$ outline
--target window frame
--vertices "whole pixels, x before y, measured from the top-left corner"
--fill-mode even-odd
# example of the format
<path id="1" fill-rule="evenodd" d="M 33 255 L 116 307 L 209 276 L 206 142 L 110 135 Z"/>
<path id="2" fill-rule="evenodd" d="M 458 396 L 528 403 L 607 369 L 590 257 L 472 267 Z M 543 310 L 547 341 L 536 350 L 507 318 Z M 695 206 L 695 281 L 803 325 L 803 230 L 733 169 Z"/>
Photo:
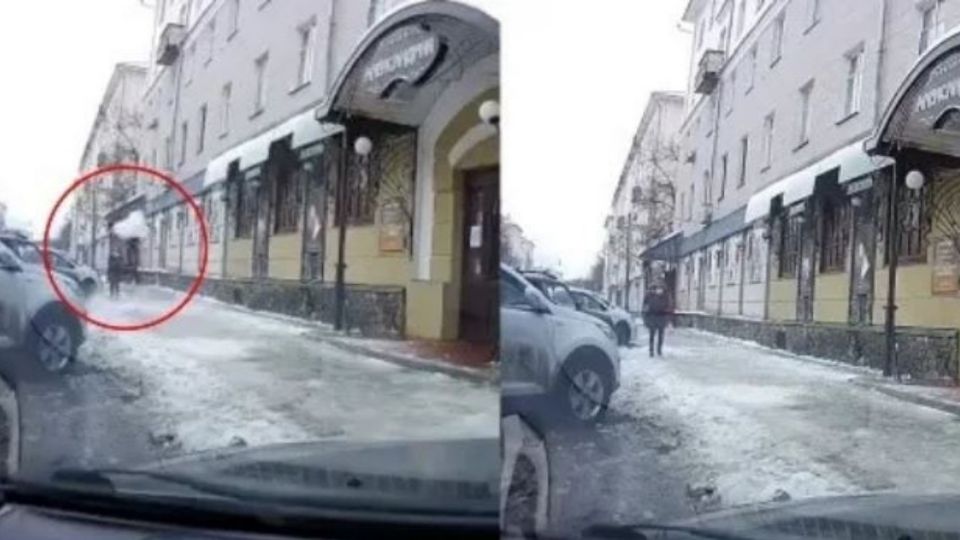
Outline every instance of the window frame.
<path id="1" fill-rule="evenodd" d="M 800 103 L 800 120 L 798 136 L 798 146 L 801 147 L 809 143 L 812 130 L 813 102 L 813 94 L 815 87 L 815 80 L 810 80 L 802 86 L 799 91 L 801 100 Z"/>
<path id="2" fill-rule="evenodd" d="M 764 117 L 763 134 L 763 144 L 762 148 L 764 163 L 764 169 L 769 168 L 772 164 L 774 137 L 775 139 L 775 125 L 776 117 L 774 112 L 771 112 Z"/>
<path id="3" fill-rule="evenodd" d="M 269 52 L 264 52 L 254 60 L 255 83 L 254 88 L 253 116 L 260 115 L 267 107 L 268 82 Z"/>
<path id="4" fill-rule="evenodd" d="M 221 137 L 226 136 L 230 130 L 230 118 L 232 99 L 232 81 L 224 84 L 221 88 L 220 96 L 221 100 L 220 109 L 220 126 L 219 133 Z"/>
<path id="5" fill-rule="evenodd" d="M 773 21 L 773 25 L 771 29 L 772 33 L 771 52 L 771 58 L 770 63 L 771 67 L 777 64 L 782 57 L 785 31 L 785 12 L 781 12 Z"/>
<path id="6" fill-rule="evenodd" d="M 747 172 L 749 153 L 749 135 L 744 135 L 740 138 L 739 145 L 739 152 L 740 162 L 738 182 L 737 187 L 738 189 L 743 188 L 746 184 Z"/>
<path id="7" fill-rule="evenodd" d="M 292 91 L 308 85 L 312 82 L 314 73 L 315 56 L 317 40 L 317 21 L 315 16 L 297 26 L 296 30 L 299 41 L 297 56 L 296 75 Z"/>
<path id="8" fill-rule="evenodd" d="M 208 104 L 203 102 L 198 111 L 198 120 L 199 128 L 197 142 L 197 148 L 196 152 L 198 155 L 203 153 L 205 146 L 206 131 L 208 116 Z"/>
<path id="9" fill-rule="evenodd" d="M 789 210 L 781 218 L 781 222 L 778 270 L 778 279 L 796 278 L 799 274 L 799 268 L 803 235 L 804 212 L 789 216 Z"/>
<path id="10" fill-rule="evenodd" d="M 852 208 L 849 198 L 843 197 L 835 197 L 824 200 L 821 209 L 821 221 L 822 225 L 820 246 L 819 269 L 821 274 L 845 272 L 850 251 Z"/>
<path id="11" fill-rule="evenodd" d="M 850 51 L 844 56 L 847 63 L 847 70 L 845 82 L 845 86 L 843 112 L 843 118 L 859 112 L 862 104 L 863 75 L 864 67 L 864 48 L 859 46 Z"/>

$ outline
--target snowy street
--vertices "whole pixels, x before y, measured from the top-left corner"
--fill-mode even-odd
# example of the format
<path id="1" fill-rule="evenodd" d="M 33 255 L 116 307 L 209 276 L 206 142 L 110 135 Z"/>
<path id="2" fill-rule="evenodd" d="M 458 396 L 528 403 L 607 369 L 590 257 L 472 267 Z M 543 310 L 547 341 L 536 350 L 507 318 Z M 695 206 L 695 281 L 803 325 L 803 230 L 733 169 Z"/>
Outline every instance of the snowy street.
<path id="1" fill-rule="evenodd" d="M 122 334 L 90 327 L 88 340 L 68 374 L 15 379 L 21 415 L 21 447 L 30 449 L 21 456 L 21 473 L 46 475 L 57 467 L 131 467 L 165 458 L 214 449 L 336 439 L 352 441 L 494 437 L 498 434 L 498 398 L 495 386 L 467 382 L 441 374 L 414 370 L 338 349 L 322 341 L 319 327 L 243 310 L 199 297 L 174 319 L 156 329 Z M 97 296 L 89 307 L 93 315 L 112 322 L 142 322 L 169 308 L 180 294 L 157 288 L 130 288 L 117 301 Z"/>
<path id="2" fill-rule="evenodd" d="M 645 347 L 623 349 L 623 384 L 614 396 L 607 418 L 594 430 L 557 431 L 549 435 L 553 526 L 563 529 L 587 524 L 674 520 L 737 505 L 892 490 L 906 494 L 957 493 L 956 479 L 960 474 L 960 422 L 951 414 L 898 400 L 851 382 L 873 375 L 854 368 L 782 354 L 755 345 L 691 330 L 670 328 L 662 358 L 649 358 Z"/>

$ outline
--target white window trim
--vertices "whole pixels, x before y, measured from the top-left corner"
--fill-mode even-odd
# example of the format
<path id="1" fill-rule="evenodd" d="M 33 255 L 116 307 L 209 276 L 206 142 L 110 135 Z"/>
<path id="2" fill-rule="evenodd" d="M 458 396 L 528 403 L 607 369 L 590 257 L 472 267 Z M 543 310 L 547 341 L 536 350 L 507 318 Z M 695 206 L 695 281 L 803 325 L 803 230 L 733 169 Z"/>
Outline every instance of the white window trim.
<path id="1" fill-rule="evenodd" d="M 772 66 L 778 63 L 782 57 L 785 34 L 785 12 L 781 12 L 774 20 L 771 30 L 773 32 L 771 46 L 772 47 L 770 65 Z"/>
<path id="2" fill-rule="evenodd" d="M 799 89 L 801 100 L 800 121 L 798 135 L 798 146 L 806 145 L 810 139 L 812 128 L 813 105 L 814 106 L 813 94 L 815 87 L 815 80 L 810 80 Z"/>
<path id="3" fill-rule="evenodd" d="M 841 109 L 841 120 L 860 112 L 863 98 L 863 85 L 865 53 L 863 43 L 848 52 L 844 55 L 846 66 L 844 84 L 843 102 Z M 850 69 L 855 60 L 857 63 L 856 70 L 852 75 Z M 852 89 L 850 83 L 851 76 L 854 80 Z"/>
<path id="4" fill-rule="evenodd" d="M 290 91 L 292 93 L 310 84 L 313 80 L 315 67 L 318 27 L 316 18 L 314 17 L 297 26 L 297 33 L 298 45 L 296 69 L 297 69 L 293 86 Z M 305 44 L 304 42 L 304 33 L 307 33 Z"/>

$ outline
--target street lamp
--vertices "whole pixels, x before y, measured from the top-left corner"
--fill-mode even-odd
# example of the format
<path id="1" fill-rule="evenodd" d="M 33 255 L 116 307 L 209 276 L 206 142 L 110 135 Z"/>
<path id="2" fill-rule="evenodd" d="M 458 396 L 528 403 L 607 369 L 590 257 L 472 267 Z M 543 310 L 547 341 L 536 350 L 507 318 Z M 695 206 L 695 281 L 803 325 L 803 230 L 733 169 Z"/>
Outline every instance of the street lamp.
<path id="1" fill-rule="evenodd" d="M 500 105 L 498 101 L 494 100 L 485 100 L 480 106 L 478 112 L 480 119 L 486 124 L 498 128 L 500 120 Z"/>
<path id="2" fill-rule="evenodd" d="M 335 322 L 335 330 L 342 331 L 345 327 L 345 302 L 346 298 L 345 279 L 346 262 L 345 257 L 346 231 L 348 221 L 346 207 L 346 192 L 348 187 L 347 176 L 348 169 L 346 165 L 347 155 L 348 135 L 344 133 L 342 143 L 342 151 L 340 177 L 340 187 L 337 194 L 337 205 L 339 217 L 338 230 L 338 261 L 336 269 Z M 361 161 L 365 161 L 373 151 L 374 145 L 371 139 L 366 136 L 360 136 L 355 139 L 353 146 L 354 153 Z"/>
<path id="3" fill-rule="evenodd" d="M 912 170 L 908 172 L 905 178 L 905 183 L 908 188 L 914 191 L 918 191 L 922 189 L 925 183 L 925 176 L 921 171 L 917 170 Z"/>

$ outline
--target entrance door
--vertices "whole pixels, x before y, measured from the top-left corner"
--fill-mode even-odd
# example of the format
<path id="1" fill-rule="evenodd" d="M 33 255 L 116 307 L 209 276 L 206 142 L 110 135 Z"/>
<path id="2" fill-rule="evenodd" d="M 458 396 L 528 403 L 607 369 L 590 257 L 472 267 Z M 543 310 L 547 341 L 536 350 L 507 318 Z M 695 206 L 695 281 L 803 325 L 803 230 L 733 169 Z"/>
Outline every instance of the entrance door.
<path id="1" fill-rule="evenodd" d="M 489 168 L 467 172 L 464 181 L 464 225 L 462 237 L 462 281 L 460 317 L 460 335 L 463 340 L 476 343 L 495 343 L 498 338 L 497 332 L 499 308 L 498 278 L 500 240 L 499 183 L 499 168 Z"/>

